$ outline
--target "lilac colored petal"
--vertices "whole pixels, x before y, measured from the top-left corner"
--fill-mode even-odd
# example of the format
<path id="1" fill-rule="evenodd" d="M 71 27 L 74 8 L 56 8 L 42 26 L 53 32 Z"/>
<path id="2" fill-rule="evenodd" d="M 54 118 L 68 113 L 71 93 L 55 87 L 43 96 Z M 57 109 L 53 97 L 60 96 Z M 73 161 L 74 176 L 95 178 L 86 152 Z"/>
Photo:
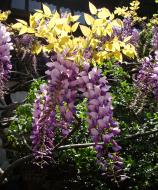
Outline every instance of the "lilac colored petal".
<path id="1" fill-rule="evenodd" d="M 117 127 L 116 127 L 112 129 L 112 133 L 115 135 L 118 135 L 120 133 L 120 129 Z"/>
<path id="2" fill-rule="evenodd" d="M 114 135 L 112 133 L 108 133 L 110 134 L 103 135 L 103 140 L 106 144 L 109 143 Z"/>
<path id="3" fill-rule="evenodd" d="M 117 152 L 121 149 L 121 145 L 120 147 L 114 139 L 112 142 L 113 145 L 112 148 L 115 152 Z"/>

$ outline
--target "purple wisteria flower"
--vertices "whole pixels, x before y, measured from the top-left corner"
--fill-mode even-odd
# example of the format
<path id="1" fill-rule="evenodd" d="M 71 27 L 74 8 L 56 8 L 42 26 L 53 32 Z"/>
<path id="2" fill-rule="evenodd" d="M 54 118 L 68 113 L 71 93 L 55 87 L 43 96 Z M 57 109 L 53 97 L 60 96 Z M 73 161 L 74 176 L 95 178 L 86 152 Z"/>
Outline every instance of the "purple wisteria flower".
<path id="1" fill-rule="evenodd" d="M 153 26 L 152 29 L 152 35 L 153 33 L 152 42 L 151 40 L 152 46 L 154 51 L 158 51 L 158 27 L 157 26 Z"/>
<path id="2" fill-rule="evenodd" d="M 122 29 L 121 27 L 113 27 L 114 35 L 115 36 L 119 36 L 121 41 L 123 41 L 125 38 L 130 36 L 131 37 L 129 41 L 132 45 L 137 46 L 139 39 L 140 33 L 139 35 L 139 30 L 134 27 L 133 26 L 132 22 L 132 18 L 128 17 L 126 18 L 124 18 L 123 21 L 123 25 Z"/>
<path id="3" fill-rule="evenodd" d="M 104 36 L 100 39 L 99 35 L 98 37 L 100 41 L 100 45 L 97 47 L 97 51 L 103 50 L 102 49 L 102 45 L 106 43 L 107 41 L 111 41 L 112 40 L 116 37 L 121 41 L 127 40 L 126 42 L 130 43 L 136 47 L 137 49 L 139 39 L 140 37 L 140 30 L 139 30 L 135 27 L 133 26 L 132 22 L 132 18 L 128 17 L 123 19 L 123 26 L 113 26 L 113 33 L 110 37 L 109 35 Z"/>
<path id="4" fill-rule="evenodd" d="M 136 81 L 136 85 L 144 92 L 152 92 L 155 96 L 156 99 L 158 99 L 158 61 L 157 61 L 150 56 L 144 58 L 141 63 L 142 65 L 140 70 L 137 76 Z"/>
<path id="5" fill-rule="evenodd" d="M 46 73 L 48 75 L 48 79 L 49 89 L 51 96 L 54 96 L 55 100 L 54 100 L 59 107 L 59 108 L 63 122 L 65 123 L 66 122 L 69 126 L 72 122 L 74 117 L 75 111 L 75 102 L 77 94 L 77 81 L 76 81 L 79 70 L 77 66 L 73 61 L 67 60 L 61 55 L 57 55 L 54 59 L 54 62 L 46 64 L 48 65 L 49 69 Z M 64 125 L 63 134 L 67 134 L 69 130 L 66 132 L 66 127 L 64 123 Z"/>
<path id="6" fill-rule="evenodd" d="M 21 38 L 20 41 L 24 47 L 30 48 L 32 46 L 33 42 L 33 40 L 34 40 L 32 36 L 28 34 L 24 34 Z M 18 38 L 17 40 L 19 40 Z"/>
<path id="7" fill-rule="evenodd" d="M 54 61 L 47 63 L 48 69 L 46 73 L 48 77 L 48 85 L 41 85 L 39 94 L 37 94 L 37 98 L 34 105 L 33 120 L 33 129 L 31 137 L 34 155 L 37 160 L 47 158 L 51 153 L 54 147 L 54 135 L 55 137 L 57 127 L 59 127 L 58 129 L 61 133 L 61 135 L 65 136 L 69 134 L 70 130 L 70 126 L 73 121 L 74 117 L 75 109 L 75 101 L 77 93 L 77 85 L 76 78 L 79 70 L 76 65 L 72 62 L 64 59 L 63 55 L 54 56 Z M 61 118 L 57 121 L 57 108 L 60 112 Z"/>
<path id="8" fill-rule="evenodd" d="M 2 98 L 4 94 L 4 91 L 5 83 L 7 80 L 9 76 L 10 71 L 12 67 L 10 60 L 11 57 L 10 52 L 13 48 L 13 46 L 11 42 L 10 33 L 8 32 L 7 31 L 6 27 L 2 24 L 0 22 L 0 98 Z"/>
<path id="9" fill-rule="evenodd" d="M 124 18 L 123 21 L 123 26 L 124 26 L 121 32 L 121 40 L 122 40 L 127 37 L 130 36 L 131 36 L 130 43 L 136 46 L 137 46 L 139 39 L 139 30 L 132 26 L 132 18 L 128 17 L 129 18 Z"/>
<path id="10" fill-rule="evenodd" d="M 88 114 L 89 133 L 92 139 L 95 144 L 95 148 L 97 153 L 98 162 L 102 168 L 102 169 L 106 170 L 110 162 L 107 161 L 111 158 L 108 157 L 109 146 L 112 151 L 112 161 L 115 162 L 113 158 L 118 155 L 118 151 L 122 148 L 116 143 L 113 138 L 119 134 L 120 130 L 117 122 L 113 120 L 113 115 L 112 98 L 109 92 L 110 87 L 108 84 L 106 77 L 101 77 L 101 71 L 95 67 L 92 70 L 85 58 L 84 66 L 79 66 L 72 61 L 65 58 L 66 51 L 62 54 L 57 54 L 52 57 L 53 62 L 47 63 L 48 71 L 47 69 L 46 73 L 48 77 L 48 82 L 46 85 L 42 85 L 34 105 L 33 120 L 33 131 L 31 136 L 34 154 L 36 159 L 43 159 L 51 154 L 52 151 L 55 146 L 54 138 L 57 133 L 64 137 L 68 135 L 70 131 L 70 125 L 74 122 L 76 110 L 75 108 L 77 96 L 78 94 L 81 97 L 87 98 L 88 102 L 87 106 L 88 108 Z M 100 145 L 98 144 L 103 141 L 105 145 Z M 119 168 L 118 164 L 116 168 Z M 88 54 L 88 49 L 86 55 Z"/>
<path id="11" fill-rule="evenodd" d="M 40 87 L 40 89 L 37 95 L 36 100 L 34 104 L 33 121 L 33 125 L 31 137 L 30 137 L 32 141 L 32 147 L 33 153 L 36 159 L 41 161 L 44 162 L 44 158 L 49 157 L 53 148 L 54 134 L 54 130 L 55 114 L 51 100 L 51 99 L 48 94 L 48 87 L 46 84 L 42 84 Z"/>
<path id="12" fill-rule="evenodd" d="M 108 166 L 108 163 L 106 159 L 107 155 L 107 150 L 106 152 L 105 146 L 108 147 L 110 143 L 114 152 L 117 152 L 122 148 L 112 139 L 120 133 L 120 129 L 118 128 L 118 124 L 117 122 L 113 120 L 113 115 L 112 98 L 109 92 L 110 87 L 107 82 L 106 77 L 102 77 L 101 74 L 101 70 L 100 70 L 95 67 L 89 72 L 83 71 L 79 74 L 80 76 L 78 80 L 79 80 L 80 89 L 79 89 L 88 100 L 88 116 L 89 132 L 92 139 L 95 143 L 95 148 L 97 152 L 98 163 L 101 165 L 103 170 L 106 170 Z M 104 146 L 102 145 L 97 144 L 102 141 L 104 142 Z"/>

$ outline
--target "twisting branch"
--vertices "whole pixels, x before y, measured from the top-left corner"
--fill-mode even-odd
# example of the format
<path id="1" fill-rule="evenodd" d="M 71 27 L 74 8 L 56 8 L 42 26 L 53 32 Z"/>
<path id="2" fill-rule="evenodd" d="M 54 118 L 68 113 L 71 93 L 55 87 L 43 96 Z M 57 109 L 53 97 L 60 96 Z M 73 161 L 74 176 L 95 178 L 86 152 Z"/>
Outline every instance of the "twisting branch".
<path id="1" fill-rule="evenodd" d="M 66 142 L 69 138 L 70 137 L 73 135 L 76 130 L 80 128 L 80 126 L 81 122 L 79 118 L 76 117 L 78 116 L 74 116 L 77 122 L 77 126 L 76 124 L 75 126 L 72 130 L 67 136 L 63 138 L 61 142 L 60 142 L 54 147 L 53 152 L 56 150 Z"/>
<path id="2" fill-rule="evenodd" d="M 94 143 L 77 144 L 63 145 L 74 132 L 78 129 L 79 125 L 79 122 L 78 125 L 64 138 L 63 139 L 63 140 L 54 147 L 53 152 L 57 150 L 62 150 L 76 148 L 82 148 L 91 147 L 95 145 Z M 33 159 L 33 154 L 29 154 L 29 155 L 23 157 L 17 160 L 10 165 L 4 172 L 0 177 L 0 184 L 2 184 L 5 178 L 7 178 L 13 169 L 23 163 L 29 161 Z M 135 139 L 139 137 L 142 137 L 150 135 L 156 133 L 158 133 L 158 128 L 157 130 L 147 131 L 149 132 L 140 133 L 132 135 L 130 135 L 119 140 L 119 141 L 126 140 L 130 140 Z M 102 142 L 98 143 L 98 144 L 102 145 L 104 143 Z"/>
<path id="3" fill-rule="evenodd" d="M 26 76 L 26 77 L 30 76 L 30 74 L 22 73 L 24 72 L 15 71 L 11 71 L 11 73 L 18 74 L 19 75 Z"/>
<path id="4" fill-rule="evenodd" d="M 154 130 L 153 130 L 142 133 L 143 132 L 139 133 L 138 133 L 131 135 L 128 136 L 123 138 L 123 140 L 128 140 L 135 139 L 139 137 L 142 137 L 150 135 L 158 132 L 158 129 Z"/>
<path id="5" fill-rule="evenodd" d="M 10 165 L 4 172 L 0 177 L 0 184 L 2 184 L 5 178 L 7 178 L 11 171 L 16 167 L 25 162 L 32 160 L 34 156 L 32 155 L 34 154 L 30 154 L 28 155 L 23 157 L 17 160 Z M 80 126 L 80 119 L 75 116 L 76 122 L 77 120 L 77 125 L 75 125 L 75 126 L 72 130 L 67 136 L 62 139 L 62 141 L 57 144 L 52 151 L 52 154 L 69 139 L 69 138 Z"/>
<path id="6" fill-rule="evenodd" d="M 149 131 L 144 133 L 140 133 L 132 135 L 127 136 L 122 139 L 119 139 L 116 141 L 121 142 L 123 140 L 130 140 L 135 139 L 139 137 L 142 137 L 150 135 L 156 133 L 158 133 L 158 128 L 157 130 Z M 80 144 L 72 144 L 60 146 L 58 149 L 61 150 L 76 148 L 82 148 L 91 147 L 95 145 L 95 143 L 84 143 Z M 104 142 L 99 142 L 98 145 L 104 145 Z"/>
<path id="7" fill-rule="evenodd" d="M 32 160 L 33 156 L 33 154 L 31 154 L 26 156 L 25 156 L 21 158 L 20 158 L 11 164 L 4 172 L 0 177 L 0 184 L 2 184 L 6 177 L 7 178 L 8 177 L 12 170 L 21 164 L 27 161 L 28 161 Z"/>

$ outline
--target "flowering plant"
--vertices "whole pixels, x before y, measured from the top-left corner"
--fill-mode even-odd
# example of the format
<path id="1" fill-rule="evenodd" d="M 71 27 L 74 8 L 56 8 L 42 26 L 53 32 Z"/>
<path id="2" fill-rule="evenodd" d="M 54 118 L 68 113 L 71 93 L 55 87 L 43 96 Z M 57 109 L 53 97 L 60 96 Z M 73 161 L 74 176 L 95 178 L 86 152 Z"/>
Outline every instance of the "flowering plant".
<path id="1" fill-rule="evenodd" d="M 38 161 L 39 158 L 49 157 L 55 147 L 54 143 L 56 131 L 60 129 L 63 136 L 69 136 L 71 130 L 71 125 L 74 121 L 75 117 L 75 106 L 78 95 L 78 93 L 82 93 L 88 100 L 88 114 L 89 132 L 93 141 L 94 141 L 98 159 L 98 163 L 102 164 L 102 169 L 106 170 L 111 161 L 117 164 L 116 169 L 122 167 L 122 162 L 117 153 L 121 148 L 112 138 L 120 133 L 117 122 L 113 120 L 113 116 L 112 99 L 109 93 L 109 87 L 105 76 L 103 78 L 100 70 L 92 65 L 101 64 L 103 61 L 112 59 L 122 62 L 123 60 L 123 55 L 129 58 L 133 58 L 137 55 L 135 49 L 132 43 L 130 43 L 131 36 L 125 33 L 121 39 L 121 34 L 125 31 L 123 23 L 119 18 L 115 18 L 115 14 L 104 8 L 98 10 L 92 3 L 89 3 L 89 7 L 91 15 L 85 13 L 84 16 L 86 23 L 89 27 L 81 25 L 77 21 L 79 17 L 78 15 L 73 16 L 70 14 L 61 15 L 57 12 L 53 13 L 51 11 L 47 6 L 43 5 L 43 11 L 37 10 L 34 14 L 30 16 L 29 24 L 22 20 L 18 20 L 18 22 L 12 26 L 13 29 L 19 31 L 19 35 L 30 34 L 36 38 L 37 38 L 32 45 L 32 53 L 39 55 L 40 52 L 46 52 L 49 54 L 51 62 L 47 63 L 48 69 L 46 73 L 48 77 L 48 83 L 41 86 L 34 105 L 33 122 L 33 132 L 31 136 L 33 147 L 33 152 Z M 108 147 L 106 151 L 105 146 L 97 144 L 101 141 L 103 141 L 105 145 L 111 145 L 114 152 L 109 154 Z M 79 25 L 83 36 L 81 37 L 77 37 L 73 34 L 77 29 Z M 57 109 L 59 109 L 60 115 L 60 121 L 56 119 Z M 103 158 L 107 156 L 107 160 Z"/>
<path id="2" fill-rule="evenodd" d="M 13 48 L 13 46 L 11 42 L 10 34 L 7 30 L 6 26 L 4 25 L 0 22 L 0 98 L 2 98 L 3 97 L 5 84 L 8 78 L 8 76 L 12 67 L 11 62 L 10 64 L 10 59 L 11 57 L 10 52 Z M 8 13 L 9 12 L 3 12 L 1 13 L 0 14 L 0 21 L 5 20 L 7 19 Z"/>
<path id="3" fill-rule="evenodd" d="M 158 33 L 156 19 L 151 20 L 150 25 L 144 26 L 145 18 L 138 17 L 137 10 L 139 6 L 139 1 L 133 1 L 129 7 L 117 8 L 113 13 L 105 8 L 98 9 L 91 3 L 89 3 L 90 14 L 84 13 L 86 25 L 81 25 L 78 21 L 80 16 L 67 13 L 61 15 L 57 12 L 53 13 L 47 6 L 43 5 L 43 11 L 38 10 L 32 15 L 30 15 L 29 23 L 23 20 L 17 19 L 17 23 L 11 25 L 10 29 L 14 33 L 13 40 L 16 45 L 14 51 L 28 53 L 32 58 L 24 61 L 28 61 L 32 64 L 35 57 L 37 68 L 42 62 L 42 76 L 45 80 L 35 87 L 33 91 L 33 99 L 26 98 L 24 106 L 19 106 L 16 112 L 17 121 L 12 122 L 9 132 L 9 139 L 16 141 L 15 145 L 27 146 L 32 153 L 24 158 L 25 162 L 28 158 L 34 159 L 35 163 L 43 167 L 47 163 L 53 162 L 56 157 L 57 150 L 63 150 L 70 148 L 94 146 L 93 155 L 96 154 L 96 160 L 103 175 L 113 177 L 116 183 L 119 176 L 126 181 L 128 176 L 122 174 L 122 170 L 125 166 L 125 171 L 135 182 L 134 176 L 139 176 L 137 172 L 143 164 L 142 158 L 147 159 L 151 156 L 154 161 L 154 154 L 151 155 L 152 149 L 155 153 L 155 142 L 150 150 L 146 145 L 149 157 L 145 158 L 144 150 L 139 151 L 137 144 L 141 144 L 144 135 L 148 135 L 146 144 L 151 141 L 153 132 L 148 130 L 155 129 L 156 132 L 157 112 L 157 63 Z M 62 154 L 64 155 L 68 152 L 75 160 L 77 156 L 72 152 L 67 151 Z M 122 156 L 124 159 L 124 164 L 119 152 L 121 149 L 120 143 L 123 147 Z M 20 132 L 18 132 L 24 130 L 24 139 Z M 18 138 L 14 135 L 13 131 L 17 133 Z M 139 156 L 139 159 L 135 158 L 135 154 Z M 88 153 L 93 150 L 86 149 Z M 81 142 L 86 144 L 77 144 Z M 132 169 L 136 171 L 132 173 Z"/>

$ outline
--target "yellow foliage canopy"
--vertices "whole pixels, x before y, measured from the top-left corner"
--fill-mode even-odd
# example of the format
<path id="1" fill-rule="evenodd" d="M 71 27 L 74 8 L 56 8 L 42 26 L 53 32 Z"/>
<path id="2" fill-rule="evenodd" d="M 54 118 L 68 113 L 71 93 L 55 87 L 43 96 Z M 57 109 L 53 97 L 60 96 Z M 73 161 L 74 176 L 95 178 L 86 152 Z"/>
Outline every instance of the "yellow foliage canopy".
<path id="1" fill-rule="evenodd" d="M 135 48 L 129 43 L 130 37 L 120 42 L 119 37 L 113 36 L 114 32 L 114 27 L 118 27 L 121 29 L 123 25 L 122 21 L 115 16 L 118 15 L 126 15 L 126 8 L 123 9 L 117 8 L 113 14 L 108 9 L 104 8 L 98 10 L 92 3 L 89 3 L 89 8 L 91 15 L 86 13 L 84 14 L 84 18 L 86 22 L 87 26 L 81 25 L 78 21 L 80 15 L 71 15 L 71 13 L 66 14 L 62 18 L 57 11 L 53 14 L 47 6 L 43 4 L 43 11 L 38 10 L 32 15 L 30 15 L 29 24 L 22 20 L 17 20 L 17 23 L 12 26 L 12 28 L 19 31 L 19 35 L 24 35 L 22 34 L 28 33 L 35 36 L 39 40 L 32 46 L 32 53 L 38 54 L 42 51 L 49 52 L 53 50 L 58 53 L 61 53 L 66 50 L 67 52 L 67 59 L 72 59 L 79 64 L 83 64 L 84 60 L 83 56 L 85 49 L 90 48 L 92 52 L 91 63 L 99 63 L 113 58 L 118 61 L 122 62 L 124 55 L 130 58 L 134 58 L 136 54 Z M 80 27 L 83 36 L 75 37 L 74 32 Z M 45 45 L 42 44 L 40 39 L 43 39 L 48 43 Z M 107 36 L 109 36 L 108 40 L 106 40 L 103 44 L 102 39 Z M 139 5 L 137 4 L 131 4 L 131 6 L 136 7 Z M 131 12 L 134 10 L 130 7 Z"/>

